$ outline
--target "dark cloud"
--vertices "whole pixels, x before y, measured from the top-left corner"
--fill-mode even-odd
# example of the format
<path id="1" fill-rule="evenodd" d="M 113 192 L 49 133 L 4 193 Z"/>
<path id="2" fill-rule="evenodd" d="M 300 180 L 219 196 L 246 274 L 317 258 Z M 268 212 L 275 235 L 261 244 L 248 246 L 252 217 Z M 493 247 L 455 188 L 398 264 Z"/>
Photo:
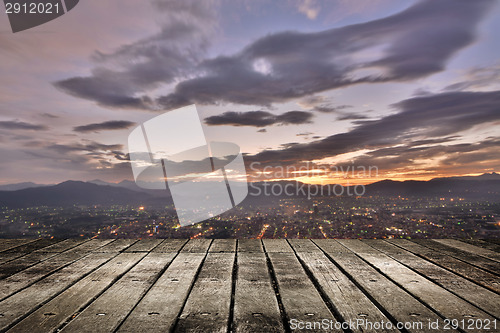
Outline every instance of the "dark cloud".
<path id="1" fill-rule="evenodd" d="M 265 128 L 263 129 L 261 129 L 256 132 L 260 133 L 266 133 L 267 131 Z"/>
<path id="2" fill-rule="evenodd" d="M 153 100 L 147 96 L 146 92 L 157 87 L 162 84 L 168 84 L 189 75 L 199 62 L 209 44 L 209 37 L 213 31 L 216 20 L 215 1 L 207 1 L 187 0 L 183 1 L 169 0 L 157 0 L 152 2 L 163 17 L 161 31 L 154 35 L 123 46 L 108 54 L 97 52 L 92 56 L 92 60 L 96 63 L 96 67 L 92 70 L 91 75 L 86 77 L 75 77 L 53 83 L 57 88 L 73 96 L 94 101 L 101 105 L 116 108 L 151 109 L 155 108 Z"/>
<path id="3" fill-rule="evenodd" d="M 28 130 L 39 131 L 48 130 L 48 127 L 44 125 L 34 124 L 16 120 L 12 120 L 14 121 L 0 121 L 0 128 L 2 129 L 17 130 Z"/>
<path id="4" fill-rule="evenodd" d="M 406 146 L 383 148 L 372 151 L 354 159 L 354 165 L 377 166 L 380 172 L 388 171 L 411 172 L 418 172 L 423 173 L 438 170 L 451 174 L 456 173 L 470 172 L 470 169 L 480 173 L 481 168 L 486 168 L 490 167 L 497 168 L 500 162 L 500 138 L 489 138 L 482 141 L 471 143 L 450 144 L 446 145 L 441 144 L 430 146 Z M 428 160 L 433 160 L 438 164 L 429 165 Z"/>
<path id="5" fill-rule="evenodd" d="M 471 44 L 475 38 L 475 28 L 494 0 L 444 0 L 440 1 L 424 0 L 397 14 L 378 20 L 314 33 L 284 32 L 266 36 L 249 45 L 235 56 L 222 56 L 202 62 L 199 66 L 202 75 L 180 82 L 174 92 L 157 100 L 161 105 L 168 109 L 191 103 L 214 103 L 221 101 L 241 104 L 268 105 L 336 88 L 362 83 L 414 80 L 443 70 L 448 60 L 458 51 Z M 352 56 L 361 52 L 373 54 L 372 59 L 362 60 Z M 384 45 L 382 52 L 373 52 L 372 48 L 379 48 Z"/>
<path id="6" fill-rule="evenodd" d="M 337 117 L 337 120 L 359 120 L 368 119 L 371 118 L 367 116 L 362 114 L 356 113 L 343 113 Z"/>
<path id="7" fill-rule="evenodd" d="M 487 87 L 493 85 L 497 85 L 500 80 L 500 62 L 492 66 L 486 67 L 479 67 L 473 68 L 467 71 L 463 78 L 463 81 L 452 84 L 444 88 L 443 91 L 463 91 L 469 89 L 477 89 Z"/>
<path id="8" fill-rule="evenodd" d="M 54 119 L 59 118 L 59 116 L 51 113 L 43 113 L 39 115 L 46 118 Z"/>
<path id="9" fill-rule="evenodd" d="M 272 164 L 290 164 L 308 160 L 315 160 L 363 149 L 378 149 L 415 141 L 422 143 L 422 137 L 427 140 L 436 139 L 446 141 L 458 133 L 472 128 L 477 125 L 490 125 L 500 122 L 500 90 L 491 92 L 455 92 L 408 99 L 395 104 L 394 107 L 400 109 L 400 112 L 377 120 L 365 121 L 348 132 L 332 135 L 323 139 L 309 143 L 291 145 L 279 150 L 265 150 L 253 156 L 248 156 L 247 159 Z"/>
<path id="10" fill-rule="evenodd" d="M 262 127 L 273 125 L 289 125 L 294 124 L 294 125 L 310 123 L 313 116 L 311 113 L 303 111 L 290 111 L 280 115 L 275 115 L 269 112 L 263 111 L 235 112 L 229 111 L 220 115 L 212 116 L 205 118 L 205 123 L 212 126 L 217 125 L 247 126 Z"/>
<path id="11" fill-rule="evenodd" d="M 91 100 L 109 107 L 153 109 L 170 109 L 194 103 L 211 104 L 222 101 L 241 104 L 266 106 L 324 91 L 356 84 L 396 81 L 410 81 L 442 71 L 448 61 L 454 54 L 474 42 L 476 27 L 494 0 L 422 0 L 402 12 L 378 20 L 317 32 L 304 33 L 291 31 L 272 34 L 258 39 L 233 56 L 222 56 L 205 60 L 201 58 L 209 44 L 209 37 L 214 25 L 215 7 L 210 1 L 163 1 L 155 1 L 158 9 L 167 16 L 161 32 L 156 35 L 122 47 L 111 54 L 96 53 L 93 58 L 98 64 L 89 77 L 76 77 L 54 83 L 56 87 L 74 96 Z M 178 82 L 172 93 L 155 99 L 147 95 L 161 84 L 170 84 Z M 108 64 L 121 64 L 122 71 Z M 371 58 L 355 56 L 361 54 L 371 55 Z"/>
<path id="12" fill-rule="evenodd" d="M 96 123 L 85 125 L 74 127 L 73 131 L 78 132 L 96 132 L 104 130 L 117 130 L 130 128 L 136 124 L 135 122 L 125 121 L 118 121 L 114 120 L 116 121 L 108 121 L 100 123 Z"/>
<path id="13" fill-rule="evenodd" d="M 61 153 L 74 152 L 92 152 L 90 153 L 100 152 L 104 151 L 113 153 L 113 151 L 124 149 L 122 144 L 113 144 L 109 145 L 96 142 L 89 142 L 87 143 L 60 144 L 47 145 L 47 148 Z"/>
<path id="14" fill-rule="evenodd" d="M 350 105 L 331 106 L 327 105 L 319 105 L 312 108 L 314 109 L 312 110 L 324 113 L 336 113 L 342 110 L 353 107 Z"/>

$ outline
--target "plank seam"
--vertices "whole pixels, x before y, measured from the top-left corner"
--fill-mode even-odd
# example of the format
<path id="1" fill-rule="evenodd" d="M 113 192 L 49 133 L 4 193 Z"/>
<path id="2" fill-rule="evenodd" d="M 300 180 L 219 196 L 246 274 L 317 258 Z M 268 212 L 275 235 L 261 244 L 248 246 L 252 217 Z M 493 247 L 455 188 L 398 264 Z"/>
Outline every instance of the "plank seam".
<path id="1" fill-rule="evenodd" d="M 315 278 L 313 273 L 309 269 L 305 263 L 300 257 L 297 252 L 287 238 L 287 241 L 296 257 L 304 270 L 318 292 L 324 302 L 337 321 L 341 323 L 345 322 L 345 318 L 341 314 L 328 297 L 316 278 Z M 346 328 L 343 332 L 352 333 L 352 329 Z"/>
<path id="2" fill-rule="evenodd" d="M 84 304 L 78 309 L 60 325 L 55 329 L 55 333 L 60 331 L 74 319 L 83 311 L 87 308 L 98 298 L 103 294 L 120 279 L 137 265 L 146 257 L 147 253 L 145 253 L 141 258 L 124 272 L 115 277 L 103 290 L 93 297 L 90 301 L 85 304 Z"/>
<path id="3" fill-rule="evenodd" d="M 460 258 L 459 254 L 453 253 L 454 252 L 459 251 L 466 252 L 440 243 L 436 243 L 437 248 L 431 247 L 426 245 L 425 243 L 419 244 L 421 243 L 413 242 L 412 240 L 408 240 L 418 245 L 424 246 L 425 247 L 431 250 L 439 253 L 443 255 L 449 256 L 459 260 L 475 267 L 482 270 L 500 277 L 500 273 L 492 271 L 488 269 L 477 265 L 470 261 L 467 261 L 462 258 Z M 449 250 L 452 254 L 444 252 L 438 249 L 438 248 L 441 244 L 446 249 L 448 246 Z M 489 260 L 496 264 L 496 262 L 495 262 L 490 259 L 473 254 L 471 254 L 482 258 L 483 259 Z"/>
<path id="4" fill-rule="evenodd" d="M 359 289 L 391 322 L 395 327 L 399 321 L 390 314 L 371 294 L 356 281 L 350 273 L 349 273 L 330 256 L 330 254 L 323 249 L 317 244 L 312 239 L 312 241 L 337 268 Z M 408 333 L 410 332 L 403 328 L 399 330 L 403 333 Z"/>
<path id="5" fill-rule="evenodd" d="M 205 263 L 207 257 L 209 252 L 209 250 L 213 243 L 213 239 L 210 244 L 205 253 L 205 255 L 197 269 L 192 283 L 180 309 L 177 315 L 174 324 L 173 323 L 172 328 L 171 332 L 175 332 L 179 322 L 179 319 L 184 310 L 185 307 L 188 299 L 191 294 L 195 284 Z"/>
<path id="6" fill-rule="evenodd" d="M 439 286 L 445 290 L 463 300 L 479 310 L 484 312 L 497 319 L 500 319 L 499 315 L 495 315 L 484 309 L 472 303 L 468 300 L 462 296 L 453 291 L 448 289 L 448 288 L 437 281 L 416 270 L 410 266 L 399 260 L 392 255 L 382 251 L 374 247 L 369 244 L 364 242 L 367 245 L 387 256 L 409 269 L 418 275 L 422 276 L 422 277 L 431 282 Z M 458 276 L 458 275 L 452 272 L 448 272 L 450 273 Z M 432 262 L 428 261 L 429 263 L 433 264 Z M 478 286 L 482 288 L 484 287 L 480 286 Z"/>
<path id="7" fill-rule="evenodd" d="M 286 333 L 291 333 L 291 329 L 289 325 L 289 319 L 284 307 L 280 294 L 276 274 L 273 267 L 270 259 L 265 247 L 264 243 L 261 239 L 262 249 L 263 247 L 263 252 L 266 258 L 266 263 L 270 274 L 271 282 L 277 301 L 282 321 L 284 329 Z"/>
<path id="8" fill-rule="evenodd" d="M 156 278 L 140 297 L 136 303 L 127 314 L 119 323 L 113 332 L 117 332 L 123 324 L 129 317 L 132 312 L 136 309 L 138 305 L 153 287 L 157 282 L 160 278 L 171 265 L 173 261 L 177 258 L 180 252 L 180 248 L 179 250 L 170 261 L 158 274 Z M 182 248 L 185 244 L 185 243 L 180 247 Z M 150 252 L 148 255 L 153 253 L 154 252 Z"/>
<path id="9" fill-rule="evenodd" d="M 363 258 L 357 253 L 351 250 L 344 245 L 339 242 L 339 244 L 343 246 L 354 254 L 368 265 L 374 269 L 380 274 L 386 278 L 398 287 L 404 291 L 427 308 L 438 316 L 442 319 L 447 319 L 447 318 L 435 309 L 429 305 L 423 300 L 419 297 L 415 295 L 411 292 L 403 287 L 402 285 L 398 283 L 375 266 L 373 265 Z M 461 328 L 457 328 L 458 331 L 463 333 L 467 333 L 467 332 L 461 329 Z"/>
<path id="10" fill-rule="evenodd" d="M 51 301 L 58 296 L 77 283 L 110 261 L 117 256 L 118 256 L 119 252 L 116 255 L 103 262 L 103 263 L 92 270 L 88 272 L 78 279 L 74 281 L 71 285 L 69 285 L 65 288 L 48 299 L 38 304 L 30 311 L 29 311 L 25 314 L 7 326 L 6 331 L 13 327 L 43 306 Z"/>
<path id="11" fill-rule="evenodd" d="M 234 253 L 235 253 L 233 264 L 232 277 L 231 297 L 230 304 L 228 322 L 228 332 L 233 332 L 234 330 L 234 312 L 235 298 L 236 284 L 238 273 L 238 254 L 237 250 L 238 246 L 238 240 L 236 240 L 235 249 Z"/>
<path id="12" fill-rule="evenodd" d="M 469 281 L 475 283 L 475 284 L 495 293 L 499 295 L 500 295 L 500 292 L 497 291 L 493 289 L 489 286 L 481 283 L 475 280 L 464 275 L 458 271 L 453 270 L 450 268 L 445 266 L 437 260 L 435 259 L 430 259 L 418 253 L 412 251 L 401 246 L 396 243 L 388 242 L 384 240 L 386 242 L 393 245 L 398 247 L 415 255 L 420 258 L 432 263 Z M 463 263 L 470 266 L 475 269 L 488 273 L 490 273 L 490 272 L 482 269 L 469 263 L 461 261 Z M 453 258 L 458 260 L 458 259 L 453 257 Z"/>

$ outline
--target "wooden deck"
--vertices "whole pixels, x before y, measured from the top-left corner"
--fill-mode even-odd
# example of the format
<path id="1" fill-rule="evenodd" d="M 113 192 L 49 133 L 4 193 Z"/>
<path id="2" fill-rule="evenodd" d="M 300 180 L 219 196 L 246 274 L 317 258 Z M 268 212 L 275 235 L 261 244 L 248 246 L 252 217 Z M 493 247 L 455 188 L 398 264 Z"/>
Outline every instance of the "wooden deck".
<path id="1" fill-rule="evenodd" d="M 4 240 L 0 241 L 0 331 L 19 332 L 344 332 L 500 332 L 500 244 L 494 241 L 420 240 L 208 240 L 123 240 L 77 239 L 55 240 Z"/>

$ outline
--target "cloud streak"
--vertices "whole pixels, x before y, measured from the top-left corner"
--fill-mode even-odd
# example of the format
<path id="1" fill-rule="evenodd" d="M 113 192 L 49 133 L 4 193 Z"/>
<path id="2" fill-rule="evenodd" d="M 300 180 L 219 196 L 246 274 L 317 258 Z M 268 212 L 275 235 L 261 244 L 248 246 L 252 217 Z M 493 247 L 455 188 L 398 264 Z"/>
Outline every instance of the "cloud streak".
<path id="1" fill-rule="evenodd" d="M 275 115 L 269 112 L 263 111 L 235 112 L 229 111 L 220 115 L 212 116 L 205 118 L 205 123 L 210 126 L 221 125 L 244 126 L 263 127 L 273 125 L 295 125 L 311 123 L 311 120 L 313 116 L 311 113 L 303 111 L 290 111 L 279 115 Z"/>
<path id="2" fill-rule="evenodd" d="M 24 130 L 41 131 L 48 130 L 48 127 L 44 125 L 34 124 L 16 120 L 12 120 L 14 121 L 0 121 L 0 128 L 2 129 L 15 130 Z"/>
<path id="3" fill-rule="evenodd" d="M 72 129 L 76 132 L 84 133 L 91 132 L 97 132 L 105 130 L 116 130 L 127 129 L 135 125 L 135 122 L 127 121 L 123 121 L 113 120 L 111 121 L 107 121 L 100 123 L 94 123 L 75 127 Z"/>
<path id="4" fill-rule="evenodd" d="M 493 1 L 487 0 L 472 1 L 458 0 L 446 0 L 440 1 L 424 0 L 397 14 L 378 20 L 314 33 L 284 32 L 266 36 L 249 45 L 235 56 L 221 56 L 205 61 L 198 66 L 203 74 L 178 83 L 174 92 L 157 100 L 166 110 L 190 103 L 210 104 L 220 101 L 241 104 L 268 105 L 328 90 L 356 84 L 414 80 L 442 71 L 452 55 L 475 41 L 475 28 Z"/>
<path id="5" fill-rule="evenodd" d="M 268 106 L 320 92 L 362 83 L 409 81 L 420 78 L 442 71 L 451 57 L 460 50 L 474 42 L 476 27 L 495 0 L 424 0 L 399 13 L 378 20 L 317 32 L 305 33 L 290 31 L 272 34 L 258 39 L 234 55 L 202 60 L 200 56 L 209 44 L 209 35 L 215 16 L 212 3 L 201 1 L 176 2 L 163 0 L 156 2 L 159 9 L 171 14 L 172 22 L 164 26 L 161 33 L 125 46 L 110 54 L 97 53 L 93 58 L 100 63 L 88 77 L 76 77 L 54 83 L 56 87 L 74 96 L 91 100 L 108 107 L 152 109 L 171 109 L 194 103 L 207 104 L 226 102 L 239 104 Z M 162 84 L 175 84 L 172 93 L 156 98 L 147 94 Z M 112 60 L 123 66 L 121 71 L 112 70 L 104 65 Z M 186 40 L 192 41 L 188 46 L 182 43 Z"/>
<path id="6" fill-rule="evenodd" d="M 491 125 L 500 122 L 500 90 L 491 92 L 455 92 L 408 99 L 392 105 L 401 112 L 377 120 L 365 121 L 359 120 L 355 128 L 348 132 L 332 135 L 321 140 L 308 143 L 291 145 L 279 150 L 266 150 L 247 158 L 247 159 L 270 164 L 291 164 L 303 161 L 317 160 L 363 149 L 379 149 L 409 142 L 415 140 L 438 138 L 455 135 L 479 125 Z"/>

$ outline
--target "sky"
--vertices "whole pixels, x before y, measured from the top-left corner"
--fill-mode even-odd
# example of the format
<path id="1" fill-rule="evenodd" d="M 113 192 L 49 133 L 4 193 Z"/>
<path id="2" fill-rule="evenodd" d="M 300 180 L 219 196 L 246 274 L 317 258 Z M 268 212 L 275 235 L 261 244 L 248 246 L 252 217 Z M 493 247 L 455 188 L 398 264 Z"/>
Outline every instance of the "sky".
<path id="1" fill-rule="evenodd" d="M 383 179 L 406 180 L 500 172 L 500 38 L 500 2 L 493 0 L 279 0 L 147 0 L 83 0 L 70 12 L 46 24 L 14 34 L 4 13 L 0 17 L 0 184 L 30 181 L 47 184 L 70 180 L 101 180 L 115 182 L 133 178 L 128 158 L 127 137 L 136 126 L 158 115 L 187 105 L 196 104 L 207 140 L 232 142 L 239 145 L 244 155 L 250 179 L 295 179 L 310 183 L 341 183 L 346 181 L 345 170 L 357 170 L 349 176 L 352 183 L 369 183 Z"/>

